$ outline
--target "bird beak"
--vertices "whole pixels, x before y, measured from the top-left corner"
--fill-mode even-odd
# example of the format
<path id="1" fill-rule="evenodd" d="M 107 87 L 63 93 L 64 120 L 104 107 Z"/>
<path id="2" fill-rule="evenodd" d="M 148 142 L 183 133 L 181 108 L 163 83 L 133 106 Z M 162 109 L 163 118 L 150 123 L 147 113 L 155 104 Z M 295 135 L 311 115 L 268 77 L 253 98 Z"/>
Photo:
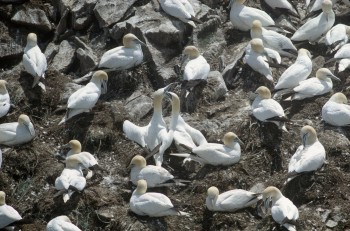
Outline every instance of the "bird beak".
<path id="1" fill-rule="evenodd" d="M 341 81 L 339 78 L 332 74 L 331 74 L 327 76 L 331 77 L 329 78 L 339 81 Z"/>
<path id="2" fill-rule="evenodd" d="M 101 94 L 103 94 L 107 93 L 107 80 L 102 80 Z"/>
<path id="3" fill-rule="evenodd" d="M 171 83 L 165 87 L 164 88 L 164 93 L 167 93 L 170 89 L 171 87 L 175 85 L 175 83 Z"/>
<path id="4" fill-rule="evenodd" d="M 307 133 L 305 133 L 302 138 L 302 143 L 305 149 L 306 144 L 307 134 Z"/>
<path id="5" fill-rule="evenodd" d="M 211 198 L 210 201 L 213 208 L 215 204 L 215 203 L 214 199 L 216 198 Z"/>
<path id="6" fill-rule="evenodd" d="M 28 130 L 33 137 L 35 135 L 35 131 L 33 125 L 29 122 L 30 123 L 25 123 L 25 125 Z"/>
<path id="7" fill-rule="evenodd" d="M 60 147 L 63 149 L 70 148 L 71 148 L 69 143 L 66 144 Z"/>
<path id="8" fill-rule="evenodd" d="M 187 60 L 188 56 L 184 54 L 182 54 L 180 58 L 181 65 L 179 66 L 182 67 L 186 60 Z"/>
<path id="9" fill-rule="evenodd" d="M 237 136 L 236 141 L 237 142 L 241 145 L 244 146 L 244 144 Z"/>
<path id="10" fill-rule="evenodd" d="M 142 45 L 146 46 L 147 45 L 140 40 L 138 39 L 134 41 L 138 43 L 141 45 Z"/>

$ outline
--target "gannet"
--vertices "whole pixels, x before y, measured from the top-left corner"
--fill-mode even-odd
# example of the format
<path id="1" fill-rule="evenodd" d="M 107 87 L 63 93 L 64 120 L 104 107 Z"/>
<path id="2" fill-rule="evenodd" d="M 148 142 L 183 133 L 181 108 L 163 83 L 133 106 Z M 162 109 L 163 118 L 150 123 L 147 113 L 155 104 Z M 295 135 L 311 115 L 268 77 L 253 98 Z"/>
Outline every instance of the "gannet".
<path id="1" fill-rule="evenodd" d="M 10 97 L 7 90 L 6 86 L 7 82 L 4 80 L 0 80 L 0 118 L 6 115 L 8 112 L 10 108 Z"/>
<path id="2" fill-rule="evenodd" d="M 184 148 L 180 146 L 183 145 L 190 148 L 194 148 L 198 145 L 202 145 L 207 143 L 206 139 L 200 131 L 192 127 L 186 123 L 183 119 L 180 114 L 180 99 L 175 93 L 171 92 L 166 92 L 166 96 L 170 98 L 172 105 L 171 120 L 169 128 L 169 134 L 172 135 L 176 146 L 178 150 L 182 150 Z"/>
<path id="3" fill-rule="evenodd" d="M 34 138 L 35 134 L 34 126 L 27 115 L 21 114 L 18 119 L 18 122 L 5 123 L 1 124 L 0 125 L 0 144 L 8 145 L 9 146 L 18 145 L 26 143 L 30 141 Z"/>
<path id="4" fill-rule="evenodd" d="M 130 177 L 130 181 L 135 185 L 137 185 L 138 180 L 139 180 L 143 179 L 147 181 L 148 188 L 162 186 L 161 184 L 173 179 L 175 177 L 167 171 L 167 170 L 160 166 L 148 165 L 146 165 L 146 159 L 140 155 L 136 155 L 131 161 L 129 167 L 127 168 L 131 168 Z"/>
<path id="5" fill-rule="evenodd" d="M 274 220 L 278 223 L 286 228 L 290 231 L 296 231 L 295 223 L 296 221 L 299 217 L 299 213 L 297 207 L 288 198 L 284 197 L 280 191 L 280 190 L 275 187 L 271 186 L 268 186 L 263 192 L 263 201 L 266 209 L 267 208 L 271 208 L 271 214 Z"/>
<path id="6" fill-rule="evenodd" d="M 187 81 L 196 80 L 207 80 L 208 75 L 210 70 L 210 66 L 207 62 L 205 58 L 201 55 L 200 54 L 198 50 L 195 46 L 186 46 L 183 52 L 184 56 L 190 60 L 186 65 L 184 70 L 183 79 Z"/>
<path id="7" fill-rule="evenodd" d="M 344 24 L 337 24 L 328 31 L 326 35 L 326 39 L 325 41 L 326 45 L 331 46 L 333 51 L 338 49 L 348 42 L 350 34 L 350 26 L 348 26 Z"/>
<path id="8" fill-rule="evenodd" d="M 260 194 L 250 192 L 245 190 L 239 189 L 230 190 L 220 194 L 218 188 L 213 186 L 207 190 L 206 207 L 211 211 L 233 212 L 237 210 L 251 206 L 255 204 L 259 199 Z"/>
<path id="9" fill-rule="evenodd" d="M 72 223 L 68 217 L 64 215 L 60 216 L 59 216 L 49 221 L 46 228 L 46 231 L 82 231 L 78 227 L 73 224 Z"/>
<path id="10" fill-rule="evenodd" d="M 346 44 L 341 47 L 340 48 L 336 53 L 334 56 L 334 59 L 337 59 L 350 58 L 350 43 L 348 44 Z"/>
<path id="11" fill-rule="evenodd" d="M 2 150 L 0 148 L 0 168 L 1 170 L 2 162 Z"/>
<path id="12" fill-rule="evenodd" d="M 81 143 L 77 140 L 70 140 L 68 144 L 63 146 L 64 147 L 70 147 L 70 149 L 67 153 L 65 157 L 67 158 L 71 156 L 72 155 L 81 153 Z"/>
<path id="13" fill-rule="evenodd" d="M 316 73 L 316 77 L 313 77 L 300 82 L 298 86 L 293 88 L 293 92 L 294 94 L 290 97 L 285 100 L 299 100 L 325 94 L 331 91 L 333 87 L 332 79 L 340 81 L 340 79 L 334 75 L 333 75 L 329 69 L 325 68 L 319 68 Z"/>
<path id="14" fill-rule="evenodd" d="M 342 59 L 339 61 L 338 68 L 338 72 L 342 72 L 350 67 L 350 58 L 344 58 L 346 59 Z"/>
<path id="15" fill-rule="evenodd" d="M 0 229 L 4 228 L 10 230 L 14 230 L 14 228 L 11 224 L 17 221 L 22 220 L 22 218 L 18 212 L 11 206 L 10 206 L 5 203 L 5 199 L 6 195 L 5 192 L 1 191 L 0 192 Z"/>
<path id="16" fill-rule="evenodd" d="M 82 158 L 76 155 L 72 155 L 66 159 L 66 166 L 59 177 L 55 179 L 55 188 L 60 191 L 54 196 L 57 196 L 63 194 L 63 199 L 65 203 L 69 200 L 73 193 L 77 191 L 81 191 L 85 188 L 86 184 L 86 179 L 84 178 L 82 170 L 81 170 L 83 162 L 82 163 Z"/>
<path id="17" fill-rule="evenodd" d="M 250 31 L 251 37 L 253 39 L 258 38 L 262 40 L 265 47 L 270 48 L 278 52 L 279 52 L 279 54 L 287 56 L 291 56 L 290 52 L 291 53 L 295 54 L 297 51 L 297 49 L 293 44 L 290 39 L 285 36 L 278 33 L 272 30 L 268 30 L 262 27 L 262 23 L 258 20 L 254 20 L 252 24 L 252 27 Z M 275 2 L 280 2 L 278 1 L 272 0 Z"/>
<path id="18" fill-rule="evenodd" d="M 268 80 L 273 81 L 272 73 L 268 61 L 268 56 L 274 58 L 276 57 L 272 55 L 276 55 L 278 63 L 282 62 L 281 61 L 281 58 L 277 52 L 271 49 L 265 48 L 261 39 L 257 38 L 250 40 L 250 47 L 252 48 L 247 47 L 243 61 L 243 62 L 247 64 L 254 70 L 265 76 Z"/>
<path id="19" fill-rule="evenodd" d="M 350 106 L 346 104 L 348 102 L 347 98 L 344 94 L 339 92 L 340 93 L 335 93 L 326 103 L 322 108 L 322 118 L 325 122 L 334 126 L 349 126 L 350 124 Z"/>
<path id="20" fill-rule="evenodd" d="M 323 35 L 327 33 L 328 31 L 333 25 L 335 21 L 335 15 L 332 8 L 332 2 L 329 0 L 324 0 L 322 4 L 322 10 L 323 12 L 321 13 L 316 17 L 308 21 L 295 32 L 291 39 L 291 40 L 296 41 L 302 41 L 307 40 L 311 43 L 317 42 L 322 36 Z"/>
<path id="21" fill-rule="evenodd" d="M 261 25 L 265 27 L 268 26 L 275 25 L 275 23 L 273 19 L 265 12 L 261 10 L 243 5 L 244 4 L 246 0 L 231 0 L 229 6 L 231 7 L 230 16 L 230 21 L 232 22 L 233 26 L 239 30 L 245 31 L 249 31 L 251 29 L 252 23 L 254 20 L 258 20 L 263 24 Z"/>
<path id="22" fill-rule="evenodd" d="M 288 178 L 287 182 L 289 181 L 297 175 L 301 173 L 307 172 L 314 171 L 320 168 L 324 163 L 326 156 L 325 150 L 322 144 L 318 141 L 316 132 L 314 128 L 308 125 L 302 128 L 300 134 L 302 141 L 302 143 L 291 158 L 288 168 Z"/>
<path id="23" fill-rule="evenodd" d="M 162 102 L 164 95 L 167 90 L 171 85 L 159 89 L 153 93 L 153 105 L 154 109 L 152 117 L 148 125 L 141 127 L 134 124 L 128 120 L 125 120 L 123 124 L 123 131 L 128 139 L 135 141 L 137 143 L 148 152 L 155 154 L 154 156 L 155 162 L 157 166 L 161 166 L 163 159 L 163 154 L 167 148 L 171 145 L 173 138 L 169 133 L 168 135 L 167 127 L 164 121 L 162 113 Z"/>
<path id="24" fill-rule="evenodd" d="M 147 182 L 144 180 L 139 180 L 137 183 L 137 187 L 132 194 L 130 201 L 130 209 L 135 213 L 142 216 L 159 217 L 171 215 L 180 215 L 189 216 L 189 214 L 185 212 L 180 211 L 175 208 L 169 198 L 163 194 L 159 193 L 152 192 L 146 193 L 147 189 Z"/>
<path id="25" fill-rule="evenodd" d="M 310 0 L 305 0 L 305 3 L 306 7 L 310 4 Z"/>
<path id="26" fill-rule="evenodd" d="M 108 77 L 105 71 L 96 71 L 93 75 L 89 83 L 85 86 L 79 89 L 70 96 L 67 103 L 67 111 L 65 117 L 60 121 L 59 125 L 65 122 L 74 116 L 81 113 L 85 112 L 89 112 L 95 105 L 99 98 L 101 94 L 107 93 L 107 83 Z"/>
<path id="27" fill-rule="evenodd" d="M 110 50 L 109 50 L 102 55 L 98 68 L 106 68 L 116 70 L 124 70 L 139 65 L 143 60 L 143 53 L 141 48 L 141 44 L 146 45 L 138 39 L 134 34 L 129 33 L 129 34 L 124 35 L 123 40 L 123 46 L 119 46 Z"/>
<path id="28" fill-rule="evenodd" d="M 294 64 L 293 64 L 288 68 L 287 68 L 278 80 L 277 84 L 275 86 L 275 90 L 287 89 L 295 87 L 299 85 L 299 82 L 305 80 L 311 74 L 312 70 L 312 62 L 311 57 L 312 57 L 309 51 L 305 49 L 301 48 L 298 52 L 298 56 Z"/>
<path id="29" fill-rule="evenodd" d="M 313 5 L 312 6 L 310 10 L 310 12 L 314 12 L 320 10 L 321 10 L 322 6 L 322 4 L 324 0 L 315 0 Z M 333 5 L 339 0 L 331 0 Z"/>
<path id="30" fill-rule="evenodd" d="M 241 151 L 240 144 L 244 144 L 237 136 L 237 135 L 232 132 L 227 132 L 224 136 L 223 140 L 224 144 L 212 143 L 206 143 L 190 149 L 191 153 L 176 153 L 170 154 L 174 156 L 185 157 L 184 162 L 193 160 L 198 162 L 201 164 L 207 164 L 216 166 L 220 165 L 227 166 L 232 165 L 240 161 Z"/>
<path id="31" fill-rule="evenodd" d="M 159 0 L 160 4 L 163 10 L 168 14 L 174 17 L 179 19 L 184 22 L 187 23 L 193 27 L 196 28 L 196 26 L 194 22 L 201 23 L 201 21 L 195 17 L 195 14 L 193 9 L 192 6 L 188 0 Z"/>
<path id="32" fill-rule="evenodd" d="M 45 78 L 45 72 L 47 69 L 47 63 L 45 55 L 43 54 L 37 44 L 37 35 L 34 33 L 29 33 L 27 37 L 27 43 L 24 52 L 22 61 L 26 72 L 30 73 L 34 78 L 34 82 L 33 80 L 32 88 L 34 88 L 39 82 L 40 78 Z M 45 86 L 43 84 L 39 84 L 39 86 L 43 88 L 43 90 L 45 90 Z"/>
<path id="33" fill-rule="evenodd" d="M 267 4 L 273 9 L 285 9 L 292 13 L 294 16 L 298 16 L 299 15 L 295 7 L 287 0 L 277 0 L 279 1 L 273 0 L 264 0 L 266 4 Z"/>
<path id="34" fill-rule="evenodd" d="M 251 107 L 254 117 L 263 122 L 271 122 L 275 123 L 278 127 L 286 131 L 287 131 L 284 122 L 288 121 L 288 118 L 286 118 L 284 111 L 282 107 L 278 102 L 273 99 L 271 99 L 271 93 L 269 89 L 267 87 L 261 86 L 255 91 L 258 94 L 253 102 Z"/>

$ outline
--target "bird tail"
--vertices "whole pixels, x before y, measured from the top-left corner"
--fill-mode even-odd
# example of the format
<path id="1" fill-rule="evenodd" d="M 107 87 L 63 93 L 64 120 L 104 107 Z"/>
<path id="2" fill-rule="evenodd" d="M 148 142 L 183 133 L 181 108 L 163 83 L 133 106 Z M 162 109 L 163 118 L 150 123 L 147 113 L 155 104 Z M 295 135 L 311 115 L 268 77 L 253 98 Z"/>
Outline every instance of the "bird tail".
<path id="1" fill-rule="evenodd" d="M 169 155 L 176 156 L 186 158 L 190 157 L 191 154 L 187 153 L 172 153 Z"/>
<path id="2" fill-rule="evenodd" d="M 182 216 L 190 217 L 192 215 L 189 213 L 181 211 L 178 211 L 179 215 Z"/>
<path id="3" fill-rule="evenodd" d="M 186 22 L 194 28 L 196 28 L 196 26 L 194 22 L 192 21 L 190 21 Z"/>
<path id="4" fill-rule="evenodd" d="M 58 125 L 60 125 L 64 123 L 71 118 L 76 115 L 80 114 L 84 112 L 88 112 L 90 110 L 82 109 L 70 109 L 68 108 L 65 116 L 60 122 Z"/>
<path id="5" fill-rule="evenodd" d="M 203 23 L 202 21 L 195 17 L 191 15 L 191 16 L 190 20 L 196 22 L 200 24 Z"/>

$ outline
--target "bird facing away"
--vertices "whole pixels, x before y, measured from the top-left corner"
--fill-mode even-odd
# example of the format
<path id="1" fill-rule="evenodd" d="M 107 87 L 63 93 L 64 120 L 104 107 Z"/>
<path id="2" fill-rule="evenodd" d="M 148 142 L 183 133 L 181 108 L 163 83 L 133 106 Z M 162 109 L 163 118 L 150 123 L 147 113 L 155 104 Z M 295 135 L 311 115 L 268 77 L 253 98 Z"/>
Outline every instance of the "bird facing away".
<path id="1" fill-rule="evenodd" d="M 296 231 L 295 223 L 296 221 L 299 217 L 299 213 L 297 208 L 293 203 L 292 201 L 285 197 L 283 195 L 278 188 L 272 186 L 268 186 L 263 192 L 263 200 L 265 208 L 271 208 L 271 214 L 274 220 L 281 225 L 285 227 L 289 231 Z"/>
<path id="2" fill-rule="evenodd" d="M 143 53 L 140 45 L 146 45 L 138 39 L 134 34 L 129 33 L 129 34 L 124 35 L 123 40 L 123 46 L 119 46 L 110 50 L 109 50 L 102 55 L 98 68 L 106 68 L 114 70 L 125 70 L 131 68 L 140 64 L 143 60 Z"/>
<path id="3" fill-rule="evenodd" d="M 247 1 L 245 0 L 231 0 L 229 6 L 231 7 L 230 16 L 230 20 L 235 28 L 242 31 L 248 31 L 251 29 L 252 23 L 255 20 L 259 20 L 264 27 L 269 26 L 275 25 L 275 23 L 273 19 L 265 12 L 261 10 L 254 8 L 246 6 L 243 4 Z"/>
<path id="4" fill-rule="evenodd" d="M 282 107 L 278 102 L 273 99 L 271 99 L 271 93 L 269 89 L 266 87 L 262 86 L 257 89 L 255 93 L 257 93 L 258 94 L 253 102 L 251 107 L 253 116 L 259 120 L 259 121 L 266 122 L 271 122 L 275 123 L 278 127 L 285 131 L 287 131 L 286 127 L 285 126 L 285 122 L 289 120 L 286 117 L 284 111 Z"/>
<path id="5" fill-rule="evenodd" d="M 273 9 L 280 9 L 284 10 L 284 9 L 288 10 L 288 13 L 295 16 L 298 16 L 299 14 L 294 6 L 287 0 L 277 0 L 279 1 L 273 0 L 264 0 L 266 4 L 267 4 Z"/>
<path id="6" fill-rule="evenodd" d="M 0 125 L 0 144 L 8 145 L 9 146 L 20 145 L 28 142 L 32 140 L 35 136 L 35 132 L 34 127 L 28 116 L 24 114 L 21 114 L 18 119 L 18 122 L 5 123 L 1 124 Z"/>
<path id="7" fill-rule="evenodd" d="M 11 206 L 10 206 L 5 203 L 5 199 L 6 195 L 5 192 L 1 191 L 0 192 L 0 229 L 4 228 L 8 228 L 10 230 L 15 230 L 10 228 L 13 226 L 10 226 L 13 222 L 21 220 L 22 218 L 18 212 Z"/>
<path id="8" fill-rule="evenodd" d="M 180 211 L 175 208 L 169 198 L 163 194 L 159 193 L 152 192 L 146 193 L 147 189 L 147 182 L 144 180 L 138 180 L 137 187 L 132 194 L 130 201 L 130 208 L 135 214 L 143 216 L 158 217 L 166 216 L 171 215 L 178 215 L 189 216 L 189 214 L 185 212 Z"/>
<path id="9" fill-rule="evenodd" d="M 4 116 L 8 113 L 9 110 L 11 105 L 10 101 L 10 97 L 6 87 L 7 82 L 4 80 L 0 80 L 0 118 Z"/>
<path id="10" fill-rule="evenodd" d="M 322 110 L 322 118 L 325 122 L 334 126 L 349 126 L 350 124 L 350 106 L 346 103 L 348 102 L 347 98 L 343 93 L 339 92 L 332 95 L 332 96 L 326 103 L 323 107 Z"/>
<path id="11" fill-rule="evenodd" d="M 22 60 L 26 72 L 27 72 L 33 76 L 34 78 L 33 85 L 32 83 L 32 88 L 33 88 L 39 83 L 40 79 L 41 78 L 45 78 L 45 72 L 47 69 L 47 63 L 45 55 L 43 54 L 37 44 L 37 35 L 34 33 L 29 33 L 27 37 L 27 43 L 24 52 Z M 40 88 L 41 86 L 45 92 L 45 86 L 42 84 L 40 84 Z"/>
<path id="12" fill-rule="evenodd" d="M 332 47 L 332 51 L 338 50 L 340 48 L 348 42 L 350 34 L 350 26 L 348 26 L 344 24 L 337 24 L 328 31 L 326 35 L 326 39 L 325 41 L 326 45 L 327 45 Z"/>
<path id="13" fill-rule="evenodd" d="M 224 135 L 223 140 L 224 144 L 212 143 L 205 143 L 191 149 L 188 147 L 192 153 L 185 153 L 187 154 L 180 153 L 176 153 L 170 154 L 174 156 L 185 157 L 184 163 L 193 160 L 198 162 L 201 164 L 207 164 L 217 166 L 221 165 L 226 166 L 232 165 L 240 161 L 241 151 L 240 144 L 244 145 L 243 143 L 234 132 L 229 132 Z"/>
<path id="14" fill-rule="evenodd" d="M 245 190 L 239 189 L 230 190 L 220 194 L 218 188 L 213 186 L 207 190 L 206 207 L 211 211 L 230 212 L 234 212 L 241 209 L 252 206 L 257 203 L 260 198 L 260 194 L 250 192 Z"/>
<path id="15" fill-rule="evenodd" d="M 140 155 L 136 155 L 132 159 L 128 168 L 131 168 L 130 177 L 131 182 L 135 185 L 137 185 L 138 180 L 142 179 L 147 181 L 148 188 L 163 186 L 161 184 L 166 182 L 174 178 L 174 176 L 167 171 L 167 170 L 160 166 L 148 165 L 146 163 L 146 159 Z"/>
<path id="16" fill-rule="evenodd" d="M 59 125 L 65 122 L 74 116 L 81 113 L 85 112 L 89 112 L 95 105 L 99 98 L 101 94 L 107 93 L 107 86 L 108 76 L 106 72 L 102 71 L 96 71 L 93 75 L 89 83 L 85 86 L 79 89 L 70 96 L 67 103 L 67 111 L 65 117 L 60 121 Z"/>
<path id="17" fill-rule="evenodd" d="M 288 177 L 287 183 L 289 181 L 299 174 L 306 172 L 315 171 L 320 168 L 324 163 L 326 156 L 325 150 L 322 144 L 318 141 L 317 134 L 314 128 L 308 125 L 302 128 L 300 133 L 302 144 L 298 148 L 295 153 L 291 158 L 288 168 L 288 173 L 289 179 Z"/>
<path id="18" fill-rule="evenodd" d="M 184 56 L 190 60 L 186 65 L 184 70 L 183 79 L 188 81 L 195 80 L 207 80 L 208 75 L 210 70 L 210 66 L 207 62 L 205 58 L 201 55 L 200 54 L 198 50 L 195 46 L 186 46 L 183 52 Z"/>
<path id="19" fill-rule="evenodd" d="M 321 13 L 316 17 L 308 21 L 297 30 L 292 37 L 291 40 L 296 41 L 303 41 L 307 40 L 311 43 L 315 43 L 316 42 L 331 29 L 335 21 L 335 15 L 332 8 L 332 2 L 329 0 L 324 0 L 322 4 L 322 13 Z"/>
<path id="20" fill-rule="evenodd" d="M 159 89 L 153 93 L 153 108 L 154 108 L 152 117 L 148 125 L 141 127 L 136 125 L 128 120 L 125 120 L 123 124 L 123 131 L 127 138 L 139 144 L 146 152 L 154 155 L 155 162 L 157 166 L 161 166 L 163 159 L 163 154 L 167 148 L 171 145 L 173 138 L 168 134 L 167 127 L 164 121 L 162 113 L 162 102 L 165 93 L 170 86 L 170 85 Z"/>
<path id="21" fill-rule="evenodd" d="M 73 224 L 72 223 L 68 217 L 64 215 L 60 216 L 59 216 L 49 221 L 46 228 L 46 231 L 82 231 L 78 227 Z"/>

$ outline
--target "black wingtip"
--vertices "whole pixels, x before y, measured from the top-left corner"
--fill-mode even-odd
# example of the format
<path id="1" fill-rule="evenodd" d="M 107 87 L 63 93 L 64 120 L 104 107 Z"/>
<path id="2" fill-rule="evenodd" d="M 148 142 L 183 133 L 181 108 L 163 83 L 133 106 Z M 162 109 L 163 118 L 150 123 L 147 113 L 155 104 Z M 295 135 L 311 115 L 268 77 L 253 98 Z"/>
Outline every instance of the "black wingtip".
<path id="1" fill-rule="evenodd" d="M 190 20 L 200 24 L 204 23 L 203 22 L 197 18 L 193 16 L 191 16 Z"/>

